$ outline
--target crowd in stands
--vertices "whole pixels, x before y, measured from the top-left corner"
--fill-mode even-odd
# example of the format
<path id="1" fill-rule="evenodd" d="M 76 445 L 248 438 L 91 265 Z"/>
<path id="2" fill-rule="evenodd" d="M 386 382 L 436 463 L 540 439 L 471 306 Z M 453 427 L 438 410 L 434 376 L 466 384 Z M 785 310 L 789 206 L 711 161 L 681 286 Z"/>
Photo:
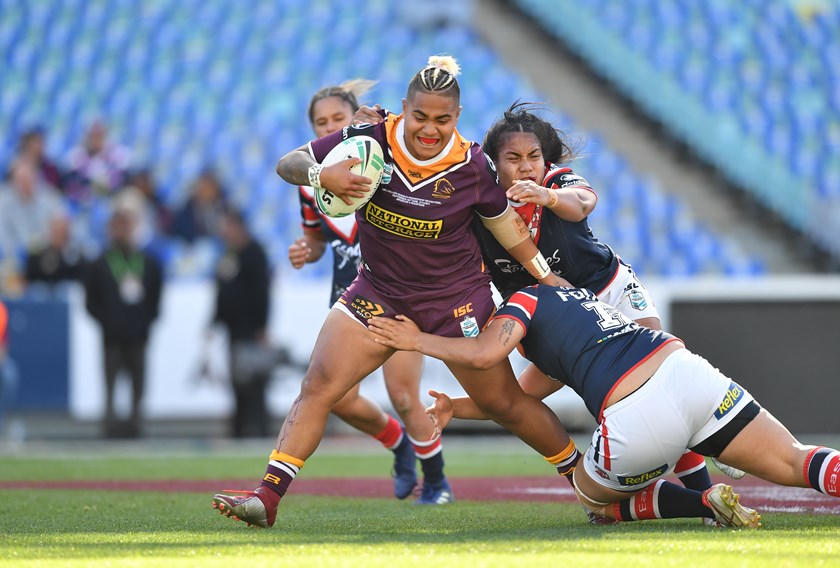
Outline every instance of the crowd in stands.
<path id="1" fill-rule="evenodd" d="M 18 140 L 17 151 L 10 163 L 3 165 L 3 178 L 0 184 L 0 295 L 15 296 L 34 288 L 49 289 L 61 282 L 80 280 L 85 266 L 103 251 L 107 243 L 107 222 L 116 208 L 131 211 L 136 218 L 135 238 L 138 246 L 156 255 L 165 263 L 170 243 L 180 241 L 187 247 L 209 239 L 219 249 L 221 220 L 229 205 L 222 180 L 211 167 L 203 168 L 185 191 L 186 199 L 178 207 L 171 207 L 163 201 L 152 167 L 134 162 L 132 150 L 109 138 L 108 126 L 100 120 L 91 124 L 78 145 L 68 150 L 63 160 L 45 154 L 47 132 L 36 126 L 23 133 Z"/>

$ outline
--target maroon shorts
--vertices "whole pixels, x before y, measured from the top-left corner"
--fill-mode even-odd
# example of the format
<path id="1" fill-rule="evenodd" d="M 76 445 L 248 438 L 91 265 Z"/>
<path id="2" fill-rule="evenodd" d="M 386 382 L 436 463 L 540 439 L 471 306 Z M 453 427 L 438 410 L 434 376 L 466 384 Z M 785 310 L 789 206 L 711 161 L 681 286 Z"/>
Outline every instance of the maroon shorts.
<path id="1" fill-rule="evenodd" d="M 341 296 L 335 306 L 349 314 L 365 325 L 371 316 L 393 317 L 397 315 L 405 315 L 415 322 L 422 331 L 447 337 L 470 337 L 478 335 L 494 312 L 495 308 L 489 283 L 485 285 L 468 289 L 450 289 L 439 291 L 405 294 L 395 299 L 393 294 L 386 295 L 378 292 L 363 270 Z"/>

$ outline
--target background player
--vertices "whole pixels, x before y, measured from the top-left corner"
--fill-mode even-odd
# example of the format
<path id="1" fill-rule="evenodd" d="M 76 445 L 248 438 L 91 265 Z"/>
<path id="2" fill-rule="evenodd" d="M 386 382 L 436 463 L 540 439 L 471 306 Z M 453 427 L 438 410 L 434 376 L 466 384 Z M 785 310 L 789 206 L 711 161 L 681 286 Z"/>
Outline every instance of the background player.
<path id="1" fill-rule="evenodd" d="M 369 192 L 370 179 L 352 174 L 348 169 L 359 161 L 352 158 L 327 167 L 319 163 L 340 141 L 358 133 L 374 137 L 394 166 L 390 182 L 381 185 L 367 205 L 356 213 L 363 261 L 359 274 L 328 315 L 320 331 L 300 393 L 287 416 L 259 488 L 242 496 L 216 495 L 212 505 L 224 514 L 265 528 L 274 524 L 278 502 L 321 439 L 329 412 L 347 392 L 394 354 L 394 350 L 373 342 L 365 327 L 372 312 L 387 315 L 410 313 L 425 330 L 449 336 L 475 336 L 495 310 L 487 275 L 476 239 L 469 226 L 474 213 L 480 215 L 496 237 L 540 282 L 560 282 L 547 266 L 518 215 L 508 206 L 493 166 L 478 146 L 462 137 L 456 130 L 460 109 L 459 67 L 452 57 L 434 57 L 410 80 L 401 115 L 388 115 L 382 124 L 343 129 L 286 154 L 278 164 L 277 172 L 289 183 L 324 187 L 346 201 Z M 550 460 L 563 454 L 569 437 L 553 412 L 538 399 L 525 394 L 516 381 L 508 360 L 483 370 L 452 364 L 449 369 L 488 416 L 506 427 Z M 451 491 L 446 484 L 430 489 L 441 496 Z"/>
<path id="2" fill-rule="evenodd" d="M 405 426 L 387 414 L 373 401 L 359 394 L 359 384 L 353 387 L 333 408 L 332 412 L 357 429 L 374 437 L 394 453 L 395 496 L 401 500 L 409 496 L 417 483 L 415 455 L 421 459 L 425 488 L 444 482 L 442 445 L 439 438 L 429 442 L 433 427 L 425 414 L 419 395 L 424 356 L 418 353 L 399 352 L 386 361 L 382 368 L 385 384 L 394 409 L 398 412 Z M 288 257 L 293 267 L 298 269 L 321 258 L 329 244 L 333 258 L 333 275 L 330 305 L 335 304 L 356 276 L 360 262 L 358 226 L 354 215 L 338 218 L 326 217 L 316 206 L 312 186 L 298 186 L 304 235 L 289 247 Z M 316 137 L 320 138 L 346 127 L 359 107 L 358 98 L 375 85 L 374 81 L 357 79 L 334 86 L 325 87 L 314 94 L 309 105 L 308 116 Z M 420 504 L 443 504 L 449 500 L 429 500 L 433 493 L 427 489 L 416 502 Z"/>
<path id="3" fill-rule="evenodd" d="M 581 396 L 598 423 L 582 465 L 574 471 L 575 489 L 582 504 L 597 514 L 624 521 L 658 518 L 707 517 L 729 526 L 760 527 L 760 515 L 741 504 L 729 485 L 718 484 L 701 493 L 662 480 L 687 448 L 704 455 L 718 456 L 720 460 L 779 485 L 813 488 L 823 493 L 839 497 L 840 452 L 834 449 L 802 445 L 742 387 L 722 374 L 703 358 L 688 351 L 680 340 L 668 333 L 639 326 L 615 308 L 599 301 L 594 293 L 585 289 L 534 285 L 513 294 L 476 339 L 445 338 L 423 333 L 406 317 L 370 319 L 369 328 L 381 344 L 395 348 L 415 350 L 448 362 L 482 368 L 505 358 L 520 344 L 524 355 L 539 369 L 544 394 L 558 390 L 564 383 Z M 452 417 L 481 418 L 481 410 L 466 397 L 455 399 L 433 392 L 437 399 L 431 414 L 441 430 Z"/>

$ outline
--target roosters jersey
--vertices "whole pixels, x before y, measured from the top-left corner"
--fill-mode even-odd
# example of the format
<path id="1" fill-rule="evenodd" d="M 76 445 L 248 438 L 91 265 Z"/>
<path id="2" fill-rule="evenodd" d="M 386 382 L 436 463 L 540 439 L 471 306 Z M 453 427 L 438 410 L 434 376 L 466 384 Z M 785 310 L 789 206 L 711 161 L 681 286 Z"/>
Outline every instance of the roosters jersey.
<path id="1" fill-rule="evenodd" d="M 333 275 L 330 305 L 334 304 L 344 291 L 356 277 L 361 257 L 359 252 L 358 229 L 355 216 L 336 218 L 327 217 L 320 212 L 315 203 L 313 188 L 308 186 L 299 186 L 299 195 L 302 225 L 306 229 L 320 230 L 326 241 L 332 250 L 333 262 Z"/>
<path id="2" fill-rule="evenodd" d="M 613 250 L 607 245 L 598 241 L 594 236 L 586 218 L 578 222 L 572 222 L 561 219 L 547 208 L 531 203 L 511 203 L 530 230 L 533 239 L 554 273 L 568 280 L 573 285 L 600 293 L 609 283 L 618 268 L 618 260 Z M 503 298 L 524 287 L 535 284 L 536 280 L 507 252 L 480 222 L 473 222 L 474 229 L 478 235 L 483 255 L 491 273 L 492 280 Z M 548 164 L 543 185 L 550 188 L 583 187 L 594 192 L 585 179 L 577 175 L 570 169 Z"/>
<path id="3" fill-rule="evenodd" d="M 525 335 L 521 342 L 525 357 L 536 365 L 543 373 L 567 385 L 581 397 L 592 415 L 600 420 L 604 404 L 609 394 L 626 374 L 668 342 L 680 340 L 666 332 L 653 330 L 638 325 L 615 308 L 599 301 L 592 291 L 580 288 L 559 288 L 536 284 L 514 293 L 497 312 L 493 319 L 512 318 L 525 328 Z"/>
<path id="4" fill-rule="evenodd" d="M 364 271 L 378 292 L 385 295 L 402 296 L 413 294 L 431 295 L 471 289 L 489 284 L 489 275 L 485 270 L 476 236 L 470 227 L 474 212 L 489 219 L 503 214 L 508 202 L 499 187 L 495 167 L 478 145 L 465 139 L 456 131 L 441 154 L 430 160 L 420 161 L 410 156 L 403 142 L 403 115 L 385 114 L 385 121 L 376 125 L 366 124 L 346 127 L 342 130 L 309 143 L 310 154 L 320 163 L 331 149 L 342 140 L 357 135 L 369 135 L 381 144 L 386 161 L 393 163 L 391 180 L 380 185 L 370 201 L 356 212 Z"/>

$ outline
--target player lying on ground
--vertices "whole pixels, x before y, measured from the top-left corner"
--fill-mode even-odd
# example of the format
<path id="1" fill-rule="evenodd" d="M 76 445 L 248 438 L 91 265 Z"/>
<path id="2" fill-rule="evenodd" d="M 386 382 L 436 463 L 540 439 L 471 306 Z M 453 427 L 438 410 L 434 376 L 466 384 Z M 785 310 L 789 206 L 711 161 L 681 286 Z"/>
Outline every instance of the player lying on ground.
<path id="1" fill-rule="evenodd" d="M 524 355 L 547 376 L 573 388 L 599 422 L 582 463 L 573 474 L 579 502 L 597 514 L 623 521 L 659 518 L 707 517 L 729 526 L 759 527 L 760 515 L 741 504 L 730 486 L 718 484 L 702 493 L 662 480 L 687 448 L 780 485 L 815 488 L 819 492 L 839 497 L 840 452 L 835 449 L 802 445 L 742 387 L 718 371 L 703 358 L 687 350 L 681 340 L 665 332 L 643 328 L 612 307 L 599 301 L 590 290 L 539 285 L 522 289 L 509 298 L 481 334 L 473 338 L 445 338 L 420 332 L 408 318 L 372 318 L 368 323 L 378 342 L 393 348 L 418 351 L 449 363 L 481 369 L 506 358 L 520 344 Z M 430 411 L 439 431 L 453 418 L 484 418 L 468 397 L 451 399 L 442 393 L 430 393 L 438 399 Z M 558 390 L 548 383 L 544 387 L 545 394 Z"/>

